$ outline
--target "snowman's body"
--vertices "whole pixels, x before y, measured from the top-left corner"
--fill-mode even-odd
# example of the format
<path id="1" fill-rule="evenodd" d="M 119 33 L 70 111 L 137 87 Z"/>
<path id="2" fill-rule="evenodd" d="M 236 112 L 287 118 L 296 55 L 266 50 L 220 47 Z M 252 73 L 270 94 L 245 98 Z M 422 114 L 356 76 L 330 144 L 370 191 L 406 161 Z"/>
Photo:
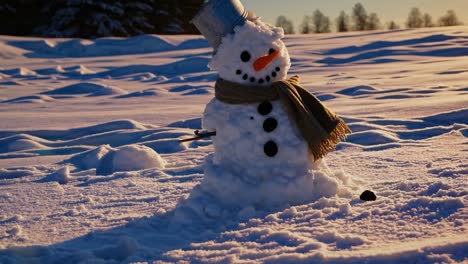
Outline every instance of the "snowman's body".
<path id="1" fill-rule="evenodd" d="M 286 109 L 279 100 L 273 101 L 265 101 L 253 104 L 228 104 L 214 98 L 207 104 L 202 121 L 203 128 L 209 131 L 217 131 L 213 140 L 215 152 L 207 157 L 205 167 L 205 175 L 201 188 L 210 193 L 224 202 L 237 205 L 258 205 L 295 204 L 319 197 L 336 194 L 337 182 L 327 176 L 328 168 L 322 160 L 315 162 L 305 139 L 301 136 L 296 124 L 290 118 Z M 290 65 L 290 59 L 285 46 L 281 40 L 283 33 L 282 29 L 271 26 L 259 21 L 248 21 L 242 26 L 235 27 L 233 34 L 226 35 L 209 65 L 219 72 L 220 78 L 243 85 L 270 86 L 272 82 L 285 79 Z"/>
<path id="2" fill-rule="evenodd" d="M 313 164 L 306 142 L 300 135 L 295 125 L 291 121 L 280 101 L 265 101 L 258 104 L 248 104 L 236 105 L 224 103 L 214 98 L 207 106 L 204 114 L 203 125 L 206 130 L 216 130 L 217 135 L 213 138 L 214 150 L 213 163 L 228 170 L 236 171 L 241 175 L 252 180 L 268 180 L 280 177 L 291 178 L 307 172 Z"/>

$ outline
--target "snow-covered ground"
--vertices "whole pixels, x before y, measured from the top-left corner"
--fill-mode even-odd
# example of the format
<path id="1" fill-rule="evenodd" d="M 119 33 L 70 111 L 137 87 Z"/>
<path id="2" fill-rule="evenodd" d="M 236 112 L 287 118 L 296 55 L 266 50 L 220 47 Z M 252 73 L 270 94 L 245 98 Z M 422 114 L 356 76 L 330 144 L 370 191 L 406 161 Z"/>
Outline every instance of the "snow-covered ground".
<path id="1" fill-rule="evenodd" d="M 292 59 L 290 74 L 299 74 L 304 85 L 347 121 L 354 133 L 325 159 L 327 164 L 351 194 L 322 197 L 304 204 L 285 205 L 277 207 L 227 206 L 214 199 L 187 199 L 202 180 L 204 159 L 213 149 L 210 139 L 180 144 L 179 139 L 193 136 L 193 130 L 200 128 L 200 119 L 205 105 L 213 96 L 213 83 L 218 75 L 207 68 L 212 51 L 200 36 L 143 36 L 126 39 L 101 39 L 94 41 L 71 39 L 43 39 L 0 36 L 0 263 L 66 263 L 161 262 L 266 263 L 447 263 L 468 261 L 468 26 L 411 30 L 334 34 L 288 36 L 285 41 Z M 376 193 L 377 201 L 365 202 L 359 200 L 360 193 L 368 189 Z M 186 207 L 197 208 L 204 214 L 195 214 Z M 271 199 L 283 194 L 271 192 Z"/>

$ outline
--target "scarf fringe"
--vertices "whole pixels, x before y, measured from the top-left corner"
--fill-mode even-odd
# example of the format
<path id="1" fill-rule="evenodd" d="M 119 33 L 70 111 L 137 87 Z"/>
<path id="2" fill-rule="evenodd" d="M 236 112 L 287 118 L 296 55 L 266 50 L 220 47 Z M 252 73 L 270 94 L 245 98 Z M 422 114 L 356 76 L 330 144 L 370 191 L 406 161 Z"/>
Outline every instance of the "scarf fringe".
<path id="1" fill-rule="evenodd" d="M 335 150 L 337 145 L 341 140 L 345 140 L 347 138 L 347 134 L 351 134 L 352 132 L 351 130 L 342 119 L 337 117 L 338 124 L 336 126 L 326 137 L 326 138 L 321 140 L 318 144 L 318 146 L 309 146 L 309 150 L 310 149 L 314 157 L 314 162 L 322 158 L 327 154 Z"/>

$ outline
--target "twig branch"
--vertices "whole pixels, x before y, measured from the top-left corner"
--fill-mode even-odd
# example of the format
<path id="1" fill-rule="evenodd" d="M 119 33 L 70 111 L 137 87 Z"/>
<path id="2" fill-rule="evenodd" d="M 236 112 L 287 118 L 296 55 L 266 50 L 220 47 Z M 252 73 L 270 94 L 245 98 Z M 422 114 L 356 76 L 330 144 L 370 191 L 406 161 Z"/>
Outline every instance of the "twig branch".
<path id="1" fill-rule="evenodd" d="M 209 137 L 216 136 L 216 131 L 203 133 L 200 133 L 199 130 L 195 130 L 194 133 L 196 136 L 196 137 L 185 139 L 179 140 L 179 142 L 185 142 L 194 141 Z"/>

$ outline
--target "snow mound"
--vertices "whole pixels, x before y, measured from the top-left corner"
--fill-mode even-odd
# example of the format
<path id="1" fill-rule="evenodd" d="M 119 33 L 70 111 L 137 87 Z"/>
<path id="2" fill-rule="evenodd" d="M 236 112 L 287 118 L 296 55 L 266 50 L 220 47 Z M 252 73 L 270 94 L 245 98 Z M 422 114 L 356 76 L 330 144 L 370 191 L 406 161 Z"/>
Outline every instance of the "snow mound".
<path id="1" fill-rule="evenodd" d="M 8 146 L 9 151 L 11 152 L 23 150 L 38 149 L 43 149 L 47 148 L 47 147 L 39 143 L 32 140 L 25 139 L 22 139 L 18 140 L 11 142 Z"/>
<path id="2" fill-rule="evenodd" d="M 63 74 L 67 76 L 78 76 L 94 74 L 96 73 L 92 70 L 83 65 L 77 65 L 79 66 L 74 66 L 66 68 L 66 72 L 64 73 Z"/>
<path id="3" fill-rule="evenodd" d="M 94 40 L 71 39 L 55 41 L 47 40 L 42 40 L 32 41 L 28 40 L 8 41 L 9 45 L 31 51 L 27 56 L 32 58 L 37 57 L 84 57 L 107 56 L 134 54 L 140 54 L 185 49 L 196 49 L 209 47 L 207 41 L 201 38 L 184 41 L 177 45 L 162 37 L 154 35 L 141 35 L 128 38 L 102 38 Z"/>
<path id="4" fill-rule="evenodd" d="M 78 154 L 67 160 L 63 162 L 68 162 L 73 164 L 76 167 L 80 169 L 85 170 L 95 168 L 97 168 L 103 156 L 104 156 L 110 151 L 114 149 L 109 146 L 110 145 L 103 145 L 94 149 Z"/>
<path id="5" fill-rule="evenodd" d="M 21 82 L 15 81 L 3 81 L 5 82 L 0 82 L 0 85 L 6 85 L 10 86 L 23 85 Z M 1 81 L 2 77 L 0 74 L 0 79 Z"/>
<path id="6" fill-rule="evenodd" d="M 42 94 L 53 95 L 76 95 L 85 94 L 88 96 L 101 96 L 110 95 L 123 94 L 128 93 L 125 91 L 117 87 L 106 86 L 101 84 L 89 83 L 83 82 L 85 83 L 80 83 L 74 84 L 60 88 L 45 92 Z"/>
<path id="7" fill-rule="evenodd" d="M 0 137 L 5 138 L 3 137 L 18 136 L 25 137 L 29 139 L 42 140 L 39 138 L 50 140 L 67 140 L 80 138 L 86 136 L 93 135 L 120 130 L 144 130 L 148 128 L 148 126 L 133 120 L 123 120 L 117 120 L 99 124 L 95 125 L 68 129 L 64 130 L 42 130 L 8 131 L 0 131 Z M 0 147 L 1 150 L 1 144 Z"/>
<path id="8" fill-rule="evenodd" d="M 46 95 L 33 95 L 29 96 L 25 96 L 19 97 L 13 99 L 2 101 L 2 103 L 41 103 L 50 102 L 54 100 L 55 99 L 51 97 Z"/>
<path id="9" fill-rule="evenodd" d="M 21 68 L 16 68 L 8 70 L 0 70 L 0 74 L 1 73 L 12 76 L 13 77 L 26 77 L 35 76 L 38 74 L 34 71 L 24 67 L 19 67 Z"/>
<path id="10" fill-rule="evenodd" d="M 368 146 L 369 145 L 374 145 L 391 143 L 398 142 L 399 138 L 392 134 L 392 133 L 379 130 L 372 130 L 370 131 L 366 131 L 354 133 L 348 136 L 346 140 L 348 142 L 354 143 L 356 144 Z"/>
<path id="11" fill-rule="evenodd" d="M 191 95 L 204 94 L 211 93 L 209 92 L 213 89 L 209 86 L 199 86 L 187 85 L 183 85 L 181 86 L 177 86 L 170 89 L 169 88 L 169 92 L 181 92 L 183 96 L 184 95 Z"/>
<path id="12" fill-rule="evenodd" d="M 114 152 L 112 161 L 113 167 L 113 171 L 128 171 L 146 169 L 152 168 L 156 168 L 160 169 L 164 167 L 164 161 L 159 154 L 152 149 L 148 147 L 140 145 L 132 145 L 126 146 L 120 148 Z"/>
<path id="13" fill-rule="evenodd" d="M 141 145 L 128 145 L 118 148 L 112 148 L 108 145 L 103 145 L 95 149 L 78 154 L 67 160 L 63 163 L 70 163 L 81 169 L 90 169 L 95 168 L 98 175 L 108 175 L 115 172 L 126 171 L 133 171 L 154 168 L 160 169 L 164 168 L 165 162 L 159 154 L 151 148 Z"/>
<path id="14" fill-rule="evenodd" d="M 351 96 L 356 96 L 361 95 L 370 94 L 376 91 L 378 91 L 378 89 L 374 87 L 365 85 L 359 85 L 361 86 L 357 86 L 344 89 L 337 92 L 339 94 L 341 94 Z"/>
<path id="15" fill-rule="evenodd" d="M 127 94 L 117 96 L 116 98 L 125 98 L 140 97 L 157 96 L 159 95 L 159 93 L 157 89 L 148 89 L 146 90 L 138 91 Z"/>
<path id="16" fill-rule="evenodd" d="M 173 153 L 185 150 L 186 146 L 178 141 L 177 139 L 157 139 L 159 140 L 147 141 L 142 143 L 142 144 L 155 150 L 159 153 Z"/>
<path id="17" fill-rule="evenodd" d="M 196 129 L 200 129 L 201 127 L 201 118 L 194 118 L 192 119 L 184 120 L 175 122 L 167 125 L 167 126 L 172 127 L 185 128 Z"/>
<path id="18" fill-rule="evenodd" d="M 116 78 L 128 77 L 139 73 L 142 74 L 146 74 L 150 73 L 158 76 L 167 76 L 172 77 L 192 73 L 199 73 L 208 71 L 208 65 L 209 59 L 204 57 L 200 57 L 196 56 L 182 59 L 174 62 L 160 65 L 137 64 L 133 65 L 123 66 L 116 67 L 109 70 L 103 71 L 96 74 L 97 77 L 105 77 L 110 76 Z"/>
<path id="19" fill-rule="evenodd" d="M 405 61 L 408 56 L 446 57 L 460 57 L 468 55 L 468 48 L 457 45 L 457 41 L 465 42 L 464 36 L 451 36 L 443 34 L 436 34 L 418 38 L 411 38 L 403 40 L 393 41 L 376 41 L 359 47 L 355 45 L 328 50 L 323 54 L 328 55 L 339 55 L 348 54 L 351 56 L 345 59 L 343 56 L 331 57 L 326 57 L 316 62 L 332 65 L 337 64 L 344 64 L 356 62 L 376 64 L 377 63 L 388 63 Z M 404 59 L 395 59 L 399 57 Z M 454 42 L 449 42 L 450 39 Z"/>
<path id="20" fill-rule="evenodd" d="M 468 108 L 463 108 L 465 109 L 461 109 L 438 114 L 422 118 L 424 121 L 440 125 L 451 125 L 455 123 L 468 124 Z"/>
<path id="21" fill-rule="evenodd" d="M 62 66 L 58 65 L 56 67 L 52 68 L 48 68 L 37 70 L 36 72 L 43 75 L 61 74 L 65 72 L 65 71 Z"/>

